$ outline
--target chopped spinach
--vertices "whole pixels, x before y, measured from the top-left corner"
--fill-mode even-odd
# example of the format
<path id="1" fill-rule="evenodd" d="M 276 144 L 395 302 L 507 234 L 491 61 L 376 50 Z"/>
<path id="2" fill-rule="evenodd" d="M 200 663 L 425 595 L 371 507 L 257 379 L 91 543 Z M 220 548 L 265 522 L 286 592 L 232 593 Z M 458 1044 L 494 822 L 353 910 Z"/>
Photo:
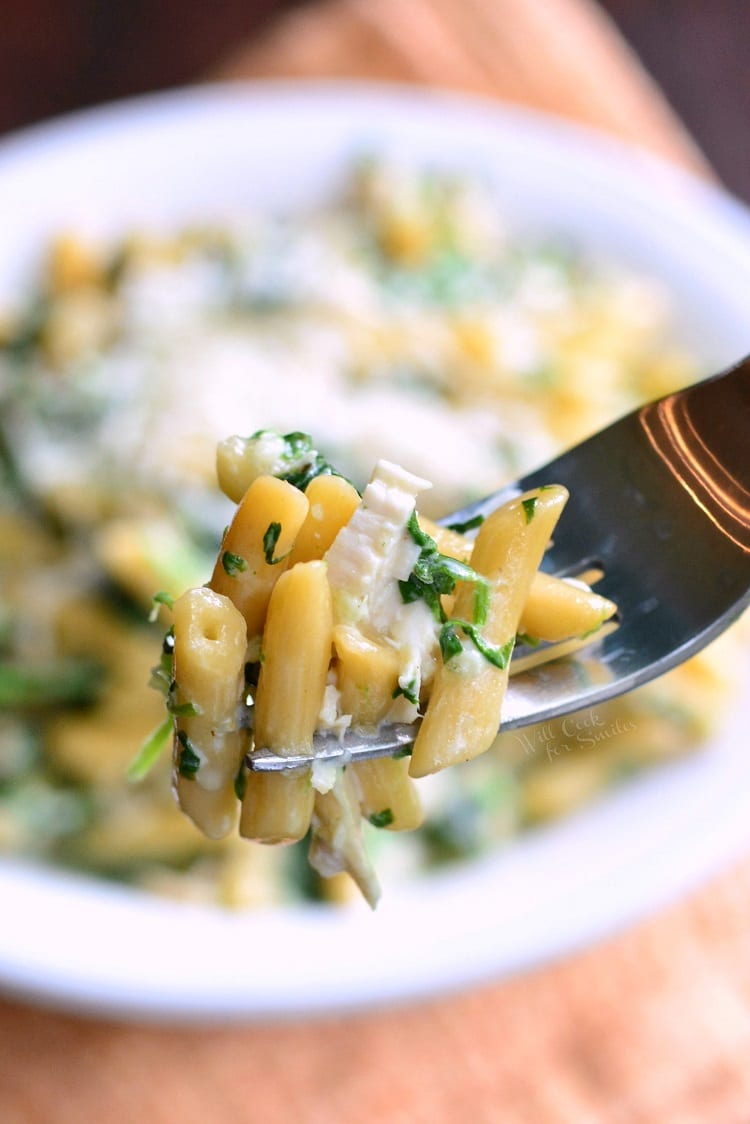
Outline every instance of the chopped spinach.
<path id="1" fill-rule="evenodd" d="M 391 697 L 395 699 L 402 696 L 406 698 L 408 702 L 417 706 L 419 701 L 417 691 L 417 685 L 416 680 L 412 679 L 408 683 L 403 685 L 399 684 L 394 690 Z"/>
<path id="2" fill-rule="evenodd" d="M 167 591 L 158 591 L 152 598 L 152 608 L 148 618 L 152 622 L 157 620 L 159 612 L 159 607 L 163 605 L 171 611 L 174 609 L 174 598 Z"/>
<path id="3" fill-rule="evenodd" d="M 386 808 L 378 812 L 372 813 L 367 817 L 369 821 L 375 828 L 385 828 L 391 825 L 394 821 L 394 816 L 391 808 Z"/>
<path id="4" fill-rule="evenodd" d="M 464 521 L 451 523 L 446 525 L 447 529 L 458 533 L 463 534 L 475 529 L 481 526 L 485 520 L 484 514 L 478 514 Z"/>
<path id="5" fill-rule="evenodd" d="M 463 645 L 458 635 L 455 622 L 448 622 L 443 625 L 439 635 L 439 641 L 442 658 L 445 665 L 452 659 L 461 654 L 463 650 Z"/>
<path id="6" fill-rule="evenodd" d="M 234 790 L 238 800 L 243 801 L 247 787 L 247 771 L 244 762 L 241 762 L 234 780 Z"/>
<path id="7" fill-rule="evenodd" d="M 144 741 L 135 757 L 128 768 L 127 773 L 128 780 L 135 782 L 142 780 L 152 768 L 166 745 L 173 726 L 172 717 L 168 717 L 151 732 Z"/>
<path id="8" fill-rule="evenodd" d="M 522 500 L 522 506 L 526 523 L 529 524 L 534 517 L 537 501 L 537 497 L 529 497 Z"/>
<path id="9" fill-rule="evenodd" d="M 485 639 L 477 627 L 470 622 L 453 619 L 446 622 L 441 629 L 439 640 L 443 662 L 447 663 L 463 652 L 464 648 L 461 640 L 458 634 L 459 630 L 464 633 L 483 657 L 491 664 L 500 669 L 505 669 L 510 661 L 515 642 L 515 636 L 502 645 L 494 645 Z"/>
<path id="10" fill-rule="evenodd" d="M 313 441 L 310 435 L 300 432 L 293 432 L 283 436 L 286 447 L 283 459 L 293 463 L 288 472 L 277 473 L 280 479 L 285 480 L 303 493 L 312 480 L 321 475 L 340 475 L 324 456 L 313 447 Z"/>
<path id="11" fill-rule="evenodd" d="M 403 602 L 408 603 L 423 599 L 442 626 L 439 636 L 439 642 L 443 662 L 447 663 L 463 652 L 463 644 L 459 635 L 459 630 L 468 637 L 482 656 L 496 667 L 505 668 L 512 652 L 515 638 L 500 646 L 493 645 L 484 638 L 478 629 L 487 623 L 490 598 L 490 582 L 467 564 L 439 552 L 434 539 L 419 526 L 415 509 L 407 523 L 407 530 L 420 549 L 420 554 L 408 579 L 398 582 Z M 458 581 L 473 582 L 475 586 L 473 604 L 473 620 L 448 619 L 441 603 L 441 596 L 453 592 Z"/>
<path id="12" fill-rule="evenodd" d="M 221 558 L 222 567 L 229 576 L 234 577 L 247 570 L 248 566 L 247 560 L 240 555 L 227 551 L 223 551 Z"/>
<path id="13" fill-rule="evenodd" d="M 203 713 L 202 708 L 197 704 L 191 701 L 180 703 L 174 702 L 176 684 L 172 683 L 167 699 L 167 708 L 170 714 L 175 717 L 192 717 L 197 716 Z"/>
<path id="14" fill-rule="evenodd" d="M 148 685 L 159 692 L 167 699 L 172 686 L 174 655 L 174 629 L 171 625 L 163 637 L 162 648 L 159 664 L 152 668 Z"/>
<path id="15" fill-rule="evenodd" d="M 195 750 L 187 735 L 184 731 L 178 731 L 176 736 L 181 748 L 178 753 L 177 760 L 177 770 L 180 775 L 188 779 L 194 779 L 200 767 L 201 762 L 198 754 Z"/>
<path id="16" fill-rule="evenodd" d="M 403 602 L 410 603 L 421 599 L 427 604 L 436 619 L 441 622 L 445 620 L 445 614 L 440 599 L 442 595 L 452 593 L 458 581 L 486 582 L 467 564 L 440 552 L 434 539 L 420 527 L 415 509 L 407 522 L 407 531 L 421 550 L 409 578 L 398 582 Z"/>
<path id="17" fill-rule="evenodd" d="M 263 548 L 265 560 L 268 565 L 276 565 L 288 557 L 291 551 L 274 558 L 274 554 L 282 529 L 282 525 L 278 522 L 271 522 L 263 536 Z"/>

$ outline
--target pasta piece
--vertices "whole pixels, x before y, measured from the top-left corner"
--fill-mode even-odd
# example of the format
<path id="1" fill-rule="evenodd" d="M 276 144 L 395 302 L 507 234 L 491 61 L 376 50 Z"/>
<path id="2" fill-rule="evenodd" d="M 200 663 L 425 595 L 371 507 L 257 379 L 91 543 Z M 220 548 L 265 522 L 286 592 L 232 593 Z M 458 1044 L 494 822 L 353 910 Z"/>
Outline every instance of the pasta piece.
<path id="1" fill-rule="evenodd" d="M 471 566 L 492 583 L 486 623 L 482 630 L 483 639 L 505 657 L 496 664 L 488 660 L 468 639 L 460 642 L 460 650 L 444 661 L 436 674 L 430 701 L 415 742 L 409 773 L 415 778 L 460 762 L 469 760 L 487 750 L 497 735 L 508 677 L 511 652 L 520 617 L 534 575 L 567 498 L 566 489 L 554 485 L 515 499 L 494 512 L 481 526 L 472 554 Z M 455 617 L 471 622 L 474 591 L 468 583 L 461 585 L 455 603 Z"/>
<path id="2" fill-rule="evenodd" d="M 228 598 L 206 588 L 197 588 L 184 593 L 174 604 L 174 684 L 171 704 L 176 726 L 174 765 L 175 788 L 181 808 L 207 836 L 216 840 L 232 831 L 236 821 L 237 802 L 234 790 L 234 780 L 246 748 L 244 731 L 238 728 L 237 715 L 244 688 L 246 629 L 244 619 Z"/>
<path id="3" fill-rule="evenodd" d="M 220 442 L 217 448 L 216 463 L 218 485 L 224 494 L 235 503 L 239 504 L 249 487 L 260 475 L 276 475 L 283 451 L 283 439 L 280 434 L 268 431 L 259 433 L 249 439 L 234 435 Z"/>
<path id="4" fill-rule="evenodd" d="M 332 647 L 332 615 L 331 596 L 324 562 L 314 561 L 299 564 L 282 576 L 273 593 L 263 636 L 263 656 L 255 704 L 255 748 L 269 748 L 281 753 L 299 754 L 312 751 L 312 739 L 323 697 Z"/>
<path id="5" fill-rule="evenodd" d="M 394 697 L 398 695 L 399 655 L 393 646 L 371 641 L 354 628 L 339 625 L 334 631 L 334 646 L 338 657 L 337 676 L 342 711 L 351 715 L 355 725 L 362 727 L 376 727 L 393 707 Z M 397 830 L 413 830 L 423 822 L 423 814 L 416 788 L 408 776 L 408 761 L 385 758 L 352 764 L 351 769 L 356 779 L 362 815 L 376 826 Z"/>
<path id="6" fill-rule="evenodd" d="M 349 520 L 360 503 L 360 496 L 355 487 L 342 477 L 335 475 L 322 475 L 314 478 L 307 487 L 305 494 L 310 506 L 309 511 L 300 530 L 291 553 L 289 564 L 323 558 L 341 529 Z"/>
<path id="7" fill-rule="evenodd" d="M 359 762 L 350 767 L 356 782 L 362 815 L 375 826 L 395 831 L 408 831 L 417 829 L 423 823 L 424 815 L 416 789 L 408 774 L 409 766 L 408 759 L 383 758 Z"/>
<path id="8" fill-rule="evenodd" d="M 269 749 L 282 755 L 312 754 L 312 740 L 323 701 L 331 655 L 333 630 L 331 596 L 324 561 L 313 561 L 298 564 L 281 576 L 271 595 L 263 638 L 261 669 L 255 701 L 255 749 Z M 266 777 L 250 772 L 243 801 L 240 831 L 245 837 L 267 842 L 290 841 L 301 838 L 308 829 L 314 798 L 310 770 L 281 777 Z"/>
<path id="9" fill-rule="evenodd" d="M 393 703 L 394 694 L 397 690 L 400 665 L 399 655 L 395 647 L 369 639 L 357 629 L 350 626 L 338 625 L 333 632 L 334 647 L 337 657 L 337 681 L 340 694 L 340 707 L 343 713 L 351 715 L 356 725 L 364 727 L 375 727 L 384 720 Z"/>
<path id="10" fill-rule="evenodd" d="M 249 643 L 260 637 L 271 593 L 277 581 L 288 566 L 289 554 L 309 509 L 309 503 L 303 494 L 287 482 L 268 476 L 260 476 L 249 486 L 223 539 L 217 561 L 209 584 L 212 589 L 230 599 L 245 618 Z"/>
<path id="11" fill-rule="evenodd" d="M 259 477 L 265 475 L 277 477 L 291 483 L 295 487 L 304 492 L 312 480 L 321 474 L 334 473 L 333 468 L 313 446 L 312 438 L 305 433 L 293 432 L 283 435 L 273 430 L 260 430 L 249 437 L 232 436 L 221 442 L 217 450 L 217 475 L 220 488 L 234 502 L 239 503 L 249 486 Z"/>
<path id="12" fill-rule="evenodd" d="M 582 583 L 553 577 L 540 571 L 534 575 L 528 597 L 521 615 L 519 631 L 538 640 L 556 642 L 570 638 L 582 636 L 597 629 L 616 613 L 616 606 L 612 601 L 595 593 Z"/>
<path id="13" fill-rule="evenodd" d="M 244 838 L 267 844 L 286 844 L 296 842 L 304 837 L 310 825 L 315 794 L 312 784 L 311 768 L 278 774 L 253 772 L 248 774 L 242 805 L 239 832 Z"/>

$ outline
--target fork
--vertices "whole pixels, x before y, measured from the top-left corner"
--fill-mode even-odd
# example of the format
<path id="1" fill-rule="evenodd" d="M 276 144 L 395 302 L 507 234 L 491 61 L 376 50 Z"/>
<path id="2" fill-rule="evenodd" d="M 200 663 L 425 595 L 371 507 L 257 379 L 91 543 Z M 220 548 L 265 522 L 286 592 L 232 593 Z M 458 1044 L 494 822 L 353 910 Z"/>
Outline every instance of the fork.
<path id="1" fill-rule="evenodd" d="M 563 484 L 571 495 L 542 565 L 547 572 L 563 577 L 594 569 L 603 573 L 596 590 L 617 604 L 619 628 L 577 653 L 511 676 L 502 711 L 501 730 L 540 722 L 594 706 L 656 678 L 699 651 L 733 622 L 750 602 L 750 356 L 728 370 L 641 407 L 505 488 L 444 518 L 443 524 L 463 523 L 488 514 L 513 497 L 546 483 Z M 342 736 L 315 735 L 313 758 L 340 765 L 369 758 L 407 754 L 419 728 L 417 723 L 385 725 L 372 733 L 352 728 Z M 310 756 L 280 757 L 264 749 L 248 754 L 248 767 L 256 771 L 282 771 L 310 764 Z"/>

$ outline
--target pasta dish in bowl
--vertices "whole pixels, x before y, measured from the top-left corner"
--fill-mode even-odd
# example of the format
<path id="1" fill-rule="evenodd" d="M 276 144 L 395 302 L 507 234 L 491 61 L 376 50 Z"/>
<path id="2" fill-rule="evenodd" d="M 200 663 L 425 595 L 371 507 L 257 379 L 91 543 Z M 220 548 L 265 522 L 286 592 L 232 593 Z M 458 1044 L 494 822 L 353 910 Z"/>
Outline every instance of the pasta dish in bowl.
<path id="1" fill-rule="evenodd" d="M 428 518 L 491 489 L 635 405 L 686 382 L 722 356 L 698 345 L 707 325 L 693 313 L 706 295 L 690 296 L 681 246 L 659 256 L 638 247 L 650 220 L 628 179 L 618 215 L 598 218 L 600 168 L 561 175 L 557 201 L 538 186 L 546 160 L 566 168 L 567 137 L 556 149 L 526 121 L 512 129 L 472 111 L 473 139 L 444 152 L 445 122 L 417 103 L 403 126 L 385 98 L 379 135 L 365 136 L 356 116 L 323 91 L 315 111 L 327 123 L 317 151 L 302 143 L 294 157 L 274 147 L 273 114 L 290 121 L 292 92 L 242 107 L 266 148 L 266 171 L 260 175 L 250 152 L 209 136 L 243 102 L 218 93 L 177 97 L 137 142 L 150 150 L 156 136 L 172 138 L 170 159 L 153 171 L 137 163 L 141 193 L 119 188 L 121 169 L 108 145 L 128 133 L 114 121 L 105 136 L 87 137 L 60 179 L 60 198 L 32 230 L 7 233 L 18 273 L 4 285 L 0 378 L 3 406 L 3 685 L 0 835 L 5 853 L 127 884 L 180 908 L 227 907 L 282 912 L 297 903 L 350 899 L 347 879 L 324 879 L 306 866 L 305 847 L 267 848 L 229 836 L 208 841 L 175 809 L 166 760 L 136 786 L 126 778 L 136 750 L 163 721 L 162 700 L 147 684 L 168 610 L 149 623 L 150 601 L 157 590 L 177 600 L 208 578 L 233 506 L 214 485 L 214 446 L 231 433 L 306 431 L 360 490 L 380 455 L 434 482 L 419 509 Z M 555 821 L 649 763 L 676 758 L 710 738 L 724 718 L 740 666 L 732 634 L 721 645 L 639 694 L 538 730 L 502 735 L 483 759 L 426 780 L 420 831 L 401 837 L 371 798 L 365 842 L 387 885 L 415 898 L 493 860 L 546 836 L 525 829 Z M 188 118 L 194 128 L 197 114 L 213 156 L 211 176 L 196 183 L 186 175 Z M 212 585 L 221 596 L 241 582 L 247 557 L 229 541 L 222 549 Z M 103 172 L 83 219 L 76 201 L 83 161 L 95 153 Z M 737 351 L 742 310 L 721 291 L 711 308 L 724 304 L 727 352 Z M 287 520 L 268 517 L 265 527 L 282 524 L 265 561 L 277 577 Z M 358 638 L 340 630 L 338 648 L 356 667 Z M 402 668 L 394 685 L 405 708 L 416 688 Z M 521 133 L 530 153 L 522 170 L 511 160 Z M 488 156 L 487 140 L 504 135 L 503 158 Z M 161 176 L 175 189 L 167 207 Z M 359 683 L 359 705 L 375 705 Z M 612 798 L 627 800 L 631 783 Z"/>

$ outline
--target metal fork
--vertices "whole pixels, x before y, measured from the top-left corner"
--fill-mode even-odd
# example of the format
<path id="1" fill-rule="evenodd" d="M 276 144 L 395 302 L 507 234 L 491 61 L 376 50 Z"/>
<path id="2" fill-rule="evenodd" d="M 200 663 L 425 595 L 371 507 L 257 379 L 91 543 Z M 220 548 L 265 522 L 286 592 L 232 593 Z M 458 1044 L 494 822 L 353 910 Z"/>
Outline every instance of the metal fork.
<path id="1" fill-rule="evenodd" d="M 502 730 L 543 721 L 589 707 L 626 692 L 658 676 L 692 656 L 728 627 L 750 602 L 750 356 L 727 371 L 637 409 L 554 460 L 494 494 L 444 518 L 442 523 L 462 523 L 487 514 L 514 496 L 547 483 L 565 484 L 571 495 L 542 566 L 553 575 L 566 576 L 594 568 L 604 571 L 597 590 L 618 604 L 620 627 L 597 643 L 575 654 L 511 677 L 502 712 Z M 340 764 L 372 757 L 405 754 L 416 735 L 418 724 L 384 726 L 371 735 L 353 727 L 343 737 L 315 736 L 314 758 Z M 311 763 L 309 757 L 281 757 L 260 749 L 248 755 L 248 766 L 255 771 L 281 771 Z"/>

